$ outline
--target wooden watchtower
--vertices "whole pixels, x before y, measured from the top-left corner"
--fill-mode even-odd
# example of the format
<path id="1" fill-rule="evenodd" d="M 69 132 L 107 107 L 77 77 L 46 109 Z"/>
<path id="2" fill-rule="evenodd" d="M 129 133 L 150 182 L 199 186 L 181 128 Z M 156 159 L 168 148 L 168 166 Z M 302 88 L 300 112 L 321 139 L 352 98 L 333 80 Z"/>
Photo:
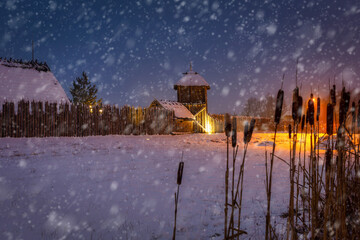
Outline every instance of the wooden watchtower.
<path id="1" fill-rule="evenodd" d="M 192 70 L 192 66 L 190 62 L 190 71 L 183 73 L 185 75 L 174 85 L 174 89 L 177 90 L 177 98 L 179 102 L 183 104 L 194 114 L 205 107 L 207 113 L 207 92 L 210 88 L 210 85 L 206 82 L 204 78 L 196 72 Z"/>

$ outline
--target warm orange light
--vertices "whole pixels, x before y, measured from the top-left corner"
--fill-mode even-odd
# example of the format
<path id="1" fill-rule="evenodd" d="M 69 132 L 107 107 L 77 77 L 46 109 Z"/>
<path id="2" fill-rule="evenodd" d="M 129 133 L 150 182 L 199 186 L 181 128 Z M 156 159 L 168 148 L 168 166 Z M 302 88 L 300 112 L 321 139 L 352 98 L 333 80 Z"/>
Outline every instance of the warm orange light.
<path id="1" fill-rule="evenodd" d="M 207 121 L 205 129 L 206 133 L 210 134 L 213 133 L 213 129 L 211 124 L 208 122 Z"/>

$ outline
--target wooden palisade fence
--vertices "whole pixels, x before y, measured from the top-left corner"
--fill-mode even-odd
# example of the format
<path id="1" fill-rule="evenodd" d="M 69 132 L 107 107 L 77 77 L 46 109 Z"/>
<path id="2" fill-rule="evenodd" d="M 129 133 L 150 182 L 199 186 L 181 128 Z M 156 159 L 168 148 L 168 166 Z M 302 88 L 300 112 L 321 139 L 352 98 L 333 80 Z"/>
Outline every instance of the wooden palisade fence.
<path id="1" fill-rule="evenodd" d="M 224 132 L 224 121 L 219 120 L 215 119 L 205 111 L 205 108 L 201 111 L 196 114 L 195 115 L 194 132 L 201 133 L 203 133 L 207 131 L 211 131 L 211 133 L 220 133 Z M 208 128 L 210 129 L 205 129 Z"/>
<path id="2" fill-rule="evenodd" d="M 91 109 L 86 105 L 60 104 L 55 103 L 21 101 L 16 104 L 12 102 L 5 102 L 0 111 L 0 137 L 39 137 L 62 136 L 73 137 L 102 135 L 129 134 L 139 135 L 140 134 L 168 134 L 172 132 L 174 121 L 174 112 L 165 109 L 153 108 L 136 108 L 128 106 L 118 107 L 107 105 L 101 108 L 97 106 Z"/>

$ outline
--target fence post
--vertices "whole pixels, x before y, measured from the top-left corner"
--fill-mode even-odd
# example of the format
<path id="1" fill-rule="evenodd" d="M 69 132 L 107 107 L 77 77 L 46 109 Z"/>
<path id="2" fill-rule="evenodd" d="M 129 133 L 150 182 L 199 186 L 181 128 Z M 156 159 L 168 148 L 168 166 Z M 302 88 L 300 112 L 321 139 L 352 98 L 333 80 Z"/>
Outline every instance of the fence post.
<path id="1" fill-rule="evenodd" d="M 10 137 L 14 137 L 16 133 L 15 130 L 16 132 L 15 121 L 15 111 L 14 104 L 12 101 L 10 104 L 10 110 L 9 108 L 10 114 Z"/>

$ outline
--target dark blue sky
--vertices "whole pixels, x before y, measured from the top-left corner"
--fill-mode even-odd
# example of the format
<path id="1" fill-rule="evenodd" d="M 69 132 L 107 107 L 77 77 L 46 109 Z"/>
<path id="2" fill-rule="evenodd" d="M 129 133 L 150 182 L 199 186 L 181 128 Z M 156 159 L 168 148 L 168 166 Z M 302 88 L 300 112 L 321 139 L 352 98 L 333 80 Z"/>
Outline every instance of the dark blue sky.
<path id="1" fill-rule="evenodd" d="M 189 67 L 189 61 L 193 62 L 194 70 L 200 73 L 211 86 L 209 93 L 209 111 L 215 113 L 232 112 L 239 113 L 248 96 L 254 95 L 260 98 L 268 94 L 276 94 L 279 87 L 282 74 L 285 73 L 285 94 L 289 96 L 294 84 L 296 59 L 299 58 L 299 81 L 302 85 L 303 94 L 307 96 L 312 85 L 324 89 L 321 93 L 326 96 L 328 78 L 336 75 L 338 85 L 343 75 L 347 85 L 353 89 L 360 86 L 359 70 L 360 4 L 357 0 L 327 1 L 195 1 L 170 0 L 166 1 L 108 1 L 104 0 L 82 1 L 38 1 L 6 0 L 0 2 L 0 56 L 31 60 L 31 39 L 35 41 L 35 57 L 41 61 L 46 61 L 70 97 L 69 88 L 72 82 L 82 71 L 86 71 L 99 88 L 99 95 L 104 101 L 112 104 L 142 106 L 148 106 L 153 98 L 177 100 L 173 85 Z"/>

